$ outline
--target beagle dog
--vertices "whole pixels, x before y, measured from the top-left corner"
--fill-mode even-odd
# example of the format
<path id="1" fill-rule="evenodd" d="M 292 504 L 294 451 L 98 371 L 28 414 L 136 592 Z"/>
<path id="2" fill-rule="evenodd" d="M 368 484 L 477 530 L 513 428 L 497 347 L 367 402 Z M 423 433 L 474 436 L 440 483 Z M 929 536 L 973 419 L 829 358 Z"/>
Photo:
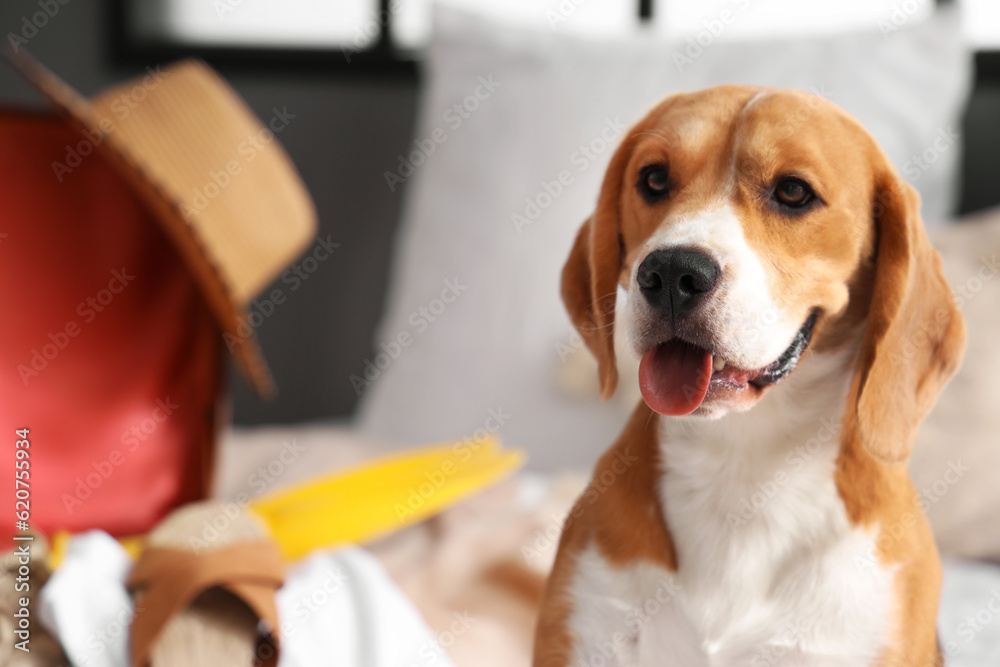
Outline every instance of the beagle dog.
<path id="1" fill-rule="evenodd" d="M 567 517 L 536 630 L 535 667 L 635 665 L 697 667 L 824 666 L 933 667 L 944 663 L 935 636 L 942 568 L 931 532 L 905 466 L 920 423 L 961 361 L 965 328 L 919 215 L 919 198 L 856 119 L 819 96 L 789 90 L 725 86 L 667 98 L 629 131 L 611 159 L 594 214 L 582 225 L 562 274 L 562 296 L 576 328 L 598 361 L 602 396 L 609 399 L 619 381 L 613 342 L 615 326 L 623 327 L 638 362 L 638 383 L 643 398 L 618 440 L 596 465 L 592 481 Z"/>

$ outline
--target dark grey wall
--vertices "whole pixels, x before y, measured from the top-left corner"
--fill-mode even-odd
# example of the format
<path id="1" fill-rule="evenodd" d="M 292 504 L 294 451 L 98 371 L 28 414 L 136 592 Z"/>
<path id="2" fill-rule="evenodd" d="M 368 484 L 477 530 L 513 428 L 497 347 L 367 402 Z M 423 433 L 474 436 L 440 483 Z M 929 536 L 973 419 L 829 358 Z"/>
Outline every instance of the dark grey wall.
<path id="1" fill-rule="evenodd" d="M 358 399 L 347 377 L 361 370 L 364 358 L 370 357 L 374 328 L 380 315 L 393 233 L 398 219 L 402 190 L 388 191 L 382 172 L 393 165 L 410 140 L 418 88 L 414 78 L 361 77 L 310 70 L 307 74 L 220 69 L 260 118 L 269 119 L 273 108 L 285 109 L 296 116 L 278 137 L 292 157 L 317 205 L 321 234 L 342 245 L 329 260 L 323 262 L 297 290 L 277 282 L 289 298 L 257 329 L 266 357 L 277 379 L 280 395 L 276 401 L 260 402 L 235 375 L 232 384 L 236 422 L 251 423 L 322 418 L 349 415 Z M 87 96 L 106 86 L 143 72 L 141 64 L 122 68 L 110 62 L 108 0 L 69 0 L 64 6 L 52 1 L 60 10 L 28 41 L 27 50 Z M 0 63 L 0 103 L 39 106 L 43 102 L 5 63 Z M 38 0 L 1 0 L 0 5 L 0 36 L 22 32 L 24 18 L 39 12 Z"/>
<path id="2" fill-rule="evenodd" d="M 1000 80 L 994 79 L 989 82 L 977 85 L 969 102 L 963 123 L 964 139 L 964 154 L 962 168 L 962 194 L 959 212 L 966 213 L 1000 205 L 1000 119 Z"/>

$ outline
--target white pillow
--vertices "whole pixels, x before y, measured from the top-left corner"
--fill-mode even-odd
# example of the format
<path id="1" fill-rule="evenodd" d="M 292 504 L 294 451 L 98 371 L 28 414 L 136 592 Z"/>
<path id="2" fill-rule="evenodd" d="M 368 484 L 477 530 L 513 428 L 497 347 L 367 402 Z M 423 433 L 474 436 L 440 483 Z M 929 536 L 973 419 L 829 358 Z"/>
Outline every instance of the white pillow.
<path id="1" fill-rule="evenodd" d="M 398 193 L 401 178 L 409 181 L 386 313 L 375 342 L 382 355 L 359 365 L 354 384 L 368 384 L 359 417 L 362 430 L 380 439 L 409 444 L 463 437 L 480 429 L 499 429 L 508 444 L 526 449 L 534 468 L 587 467 L 614 440 L 625 419 L 618 407 L 580 401 L 557 390 L 555 377 L 567 350 L 577 341 L 559 298 L 559 274 L 577 228 L 593 209 L 605 167 L 624 130 L 665 95 L 729 82 L 811 89 L 825 95 L 858 117 L 922 192 L 926 218 L 943 221 L 951 206 L 958 143 L 945 147 L 926 171 L 906 169 L 905 162 L 933 145 L 938 133 L 956 130 L 969 83 L 970 57 L 961 43 L 956 13 L 942 11 L 930 21 L 883 36 L 874 25 L 868 33 L 785 42 L 708 44 L 694 61 L 679 69 L 674 57 L 688 48 L 643 33 L 630 40 L 588 40 L 551 32 L 503 26 L 464 11 L 439 6 L 426 65 L 426 87 L 415 141 L 387 178 Z"/>

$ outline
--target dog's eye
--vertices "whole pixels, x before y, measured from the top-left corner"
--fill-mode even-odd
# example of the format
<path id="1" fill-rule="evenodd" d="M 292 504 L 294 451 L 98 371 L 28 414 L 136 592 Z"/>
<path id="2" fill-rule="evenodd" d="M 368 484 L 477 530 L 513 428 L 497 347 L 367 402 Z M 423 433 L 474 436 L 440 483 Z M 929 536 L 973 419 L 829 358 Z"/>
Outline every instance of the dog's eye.
<path id="1" fill-rule="evenodd" d="M 648 200 L 659 200 L 668 194 L 670 189 L 670 182 L 669 173 L 667 167 L 663 165 L 650 165 L 645 167 L 640 171 L 639 186 L 640 191 Z"/>
<path id="2" fill-rule="evenodd" d="M 795 178 L 785 178 L 778 182 L 775 188 L 774 197 L 778 203 L 791 208 L 800 208 L 810 203 L 814 199 L 814 194 L 811 188 L 802 180 Z"/>

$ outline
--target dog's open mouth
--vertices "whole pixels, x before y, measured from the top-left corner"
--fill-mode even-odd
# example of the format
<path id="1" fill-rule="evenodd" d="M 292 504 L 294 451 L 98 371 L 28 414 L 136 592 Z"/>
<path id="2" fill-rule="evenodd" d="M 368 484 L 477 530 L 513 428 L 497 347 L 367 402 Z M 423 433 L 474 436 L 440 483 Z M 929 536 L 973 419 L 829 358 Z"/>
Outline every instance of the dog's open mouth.
<path id="1" fill-rule="evenodd" d="M 646 351 L 640 362 L 639 381 L 642 396 L 649 407 L 660 414 L 677 416 L 690 414 L 702 404 L 712 385 L 741 389 L 751 386 L 761 388 L 775 384 L 785 378 L 797 365 L 810 342 L 817 316 L 814 312 L 809 316 L 788 347 L 774 362 L 755 370 L 742 369 L 728 364 L 722 359 L 716 359 L 711 351 L 677 338 L 672 339 Z"/>

